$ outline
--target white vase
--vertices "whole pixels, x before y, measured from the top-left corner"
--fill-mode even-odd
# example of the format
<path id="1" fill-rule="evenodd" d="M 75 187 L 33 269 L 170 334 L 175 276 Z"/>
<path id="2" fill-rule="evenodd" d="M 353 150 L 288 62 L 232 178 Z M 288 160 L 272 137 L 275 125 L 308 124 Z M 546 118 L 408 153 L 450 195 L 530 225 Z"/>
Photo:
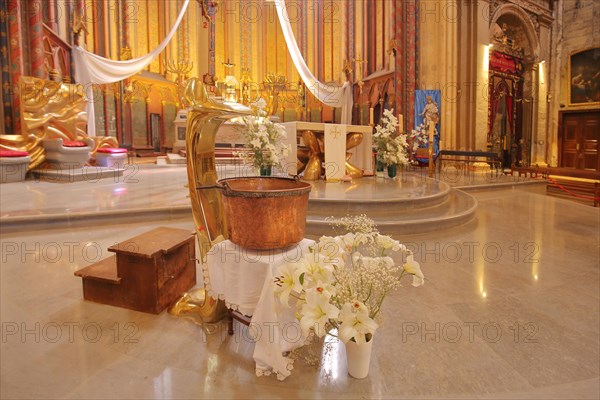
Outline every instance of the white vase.
<path id="1" fill-rule="evenodd" d="M 372 349 L 373 338 L 372 336 L 370 341 L 363 343 L 357 343 L 351 340 L 345 343 L 347 362 L 348 373 L 353 377 L 358 379 L 362 379 L 368 376 Z"/>

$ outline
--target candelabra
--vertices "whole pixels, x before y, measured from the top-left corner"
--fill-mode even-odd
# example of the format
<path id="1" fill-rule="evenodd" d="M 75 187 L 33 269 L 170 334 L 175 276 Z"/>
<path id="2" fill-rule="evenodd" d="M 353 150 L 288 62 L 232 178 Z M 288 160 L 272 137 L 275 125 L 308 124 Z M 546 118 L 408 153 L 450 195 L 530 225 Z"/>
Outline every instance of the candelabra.
<path id="1" fill-rule="evenodd" d="M 164 68 L 166 71 L 176 75 L 175 84 L 176 84 L 181 104 L 182 104 L 185 108 L 186 104 L 183 97 L 184 90 L 189 74 L 193 68 L 193 62 L 186 60 L 179 60 L 175 61 L 171 59 L 172 60 L 167 60 L 164 64 Z"/>
<path id="2" fill-rule="evenodd" d="M 283 75 L 279 75 L 267 72 L 265 75 L 263 83 L 267 89 L 269 96 L 269 100 L 267 106 L 267 111 L 268 115 L 272 115 L 276 112 L 278 105 L 278 100 L 279 92 L 284 89 L 288 82 L 286 77 Z"/>

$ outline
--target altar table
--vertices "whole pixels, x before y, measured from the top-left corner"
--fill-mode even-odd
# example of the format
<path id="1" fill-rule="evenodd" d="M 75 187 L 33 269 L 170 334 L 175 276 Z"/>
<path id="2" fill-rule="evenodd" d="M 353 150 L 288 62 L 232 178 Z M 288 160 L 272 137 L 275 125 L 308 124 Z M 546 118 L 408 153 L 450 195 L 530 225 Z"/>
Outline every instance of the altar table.
<path id="1" fill-rule="evenodd" d="M 364 170 L 365 173 L 373 173 L 372 142 L 372 136 L 373 128 L 369 126 L 357 125 L 331 124 L 337 126 L 347 134 L 356 133 L 362 133 L 363 137 L 362 142 L 352 150 L 353 154 L 348 161 L 352 164 Z M 295 170 L 297 162 L 297 138 L 298 132 L 308 131 L 315 132 L 325 132 L 328 124 L 322 123 L 298 121 L 281 123 L 287 130 L 287 143 L 290 147 L 290 151 L 287 159 L 288 173 L 295 174 Z M 325 148 L 325 162 L 327 163 L 328 156 L 338 158 L 341 157 L 345 159 L 346 150 L 345 146 L 341 146 L 334 149 Z M 334 151 L 338 153 L 336 157 L 333 154 Z"/>
<path id="2" fill-rule="evenodd" d="M 224 300 L 228 307 L 248 316 L 252 316 L 246 339 L 254 341 L 255 345 L 253 356 L 256 364 L 256 372 L 257 376 L 275 374 L 280 381 L 291 374 L 293 360 L 282 354 L 305 344 L 307 338 L 303 336 L 298 322 L 295 317 L 295 307 L 283 307 L 274 294 L 274 279 L 279 268 L 287 262 L 298 262 L 315 241 L 304 239 L 299 243 L 285 249 L 271 250 L 253 250 L 242 248 L 228 240 L 215 244 L 207 255 L 205 278 L 206 289 L 212 297 Z"/>

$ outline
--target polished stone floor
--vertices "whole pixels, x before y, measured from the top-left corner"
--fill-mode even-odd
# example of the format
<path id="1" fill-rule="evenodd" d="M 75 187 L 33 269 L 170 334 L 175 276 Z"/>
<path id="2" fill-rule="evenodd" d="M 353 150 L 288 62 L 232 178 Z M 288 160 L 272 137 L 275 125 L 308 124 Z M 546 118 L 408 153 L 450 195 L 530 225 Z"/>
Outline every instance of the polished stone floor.
<path id="1" fill-rule="evenodd" d="M 89 226 L 69 223 L 53 224 L 45 223 L 47 215 L 77 212 L 92 213 L 106 210 L 186 207 L 184 168 L 153 168 L 136 173 L 137 182 L 92 181 L 69 183 L 27 182 L 0 186 L 0 233 L 1 249 L 0 286 L 0 315 L 2 326 L 0 389 L 1 399 L 26 398 L 339 398 L 600 398 L 600 209 L 554 198 L 515 186 L 469 192 L 479 200 L 476 219 L 465 225 L 423 234 L 397 237 L 414 251 L 428 281 L 418 289 L 407 284 L 385 301 L 385 320 L 375 337 L 370 375 L 359 381 L 347 376 L 344 347 L 333 341 L 320 354 L 319 367 L 297 360 L 292 375 L 282 382 L 270 377 L 256 377 L 252 358 L 253 344 L 240 326 L 231 338 L 221 324 L 202 327 L 164 312 L 158 316 L 82 301 L 81 281 L 72 272 L 109 255 L 106 247 L 161 225 L 193 230 L 193 224 L 188 214 L 146 213 L 145 220 L 109 217 L 89 221 Z M 2 221 L 30 215 L 39 217 L 39 225 L 24 224 L 20 230 L 16 219 L 8 230 L 2 229 Z"/>

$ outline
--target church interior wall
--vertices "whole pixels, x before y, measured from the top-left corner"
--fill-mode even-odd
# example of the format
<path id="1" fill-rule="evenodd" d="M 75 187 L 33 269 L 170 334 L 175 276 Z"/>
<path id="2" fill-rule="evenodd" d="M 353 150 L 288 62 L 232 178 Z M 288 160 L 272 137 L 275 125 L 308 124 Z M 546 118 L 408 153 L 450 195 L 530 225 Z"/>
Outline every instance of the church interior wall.
<path id="1" fill-rule="evenodd" d="M 369 108 L 377 108 L 375 124 L 386 107 L 404 115 L 405 130 L 413 129 L 412 112 L 415 89 L 438 89 L 442 91 L 441 120 L 443 149 L 484 150 L 487 145 L 488 105 L 486 56 L 494 23 L 512 15 L 518 20 L 517 41 L 525 48 L 524 100 L 532 103 L 524 106 L 523 129 L 527 131 L 531 163 L 556 165 L 558 161 L 558 118 L 560 110 L 595 109 L 597 105 L 572 105 L 569 100 L 569 58 L 573 53 L 600 46 L 600 27 L 595 22 L 600 16 L 600 3 L 593 0 L 509 0 L 462 2 L 433 1 L 379 2 L 330 0 L 326 1 L 288 1 L 294 34 L 310 69 L 321 81 L 341 83 L 346 79 L 345 69 L 351 68 L 355 94 L 354 124 L 369 124 Z M 98 87 L 96 122 L 102 134 L 117 135 L 123 144 L 141 146 L 149 139 L 149 113 L 159 114 L 162 119 L 161 141 L 167 148 L 174 139 L 174 132 L 167 132 L 173 121 L 165 121 L 179 105 L 175 88 L 176 74 L 166 69 L 167 61 L 187 61 L 190 67 L 187 76 L 221 79 L 228 75 L 224 63 L 235 64 L 231 72 L 239 79 L 246 74 L 254 85 L 253 97 L 268 95 L 263 84 L 265 73 L 281 74 L 289 81 L 275 112 L 282 120 L 301 119 L 330 122 L 339 119 L 339 114 L 309 94 L 299 102 L 299 77 L 289 56 L 273 4 L 260 1 L 233 1 L 207 2 L 191 1 L 188 11 L 175 38 L 166 49 L 145 71 L 144 77 L 135 76 L 118 85 Z M 145 54 L 159 43 L 176 19 L 181 3 L 156 0 L 104 2 L 89 0 L 34 0 L 23 10 L 14 1 L 3 4 L 6 20 L 2 28 L 8 33 L 13 27 L 12 38 L 19 51 L 7 49 L 6 63 L 17 67 L 8 74 L 12 91 L 2 95 L 14 99 L 2 108 L 3 133 L 19 132 L 19 106 L 13 88 L 22 74 L 50 78 L 49 68 L 34 66 L 38 49 L 33 45 L 30 14 L 38 7 L 42 12 L 40 18 L 65 44 L 74 45 L 72 28 L 76 9 L 84 9 L 83 23 L 86 29 L 82 45 L 96 54 L 114 59 L 134 58 Z M 129 97 L 140 101 L 140 105 L 125 101 Z M 135 94 L 126 92 L 133 86 Z"/>
<path id="2" fill-rule="evenodd" d="M 561 43 L 561 51 L 559 55 L 560 69 L 560 94 L 559 99 L 561 109 L 589 109 L 598 108 L 598 105 L 572 105 L 569 99 L 569 59 L 572 54 L 589 49 L 600 47 L 600 24 L 597 23 L 600 18 L 600 2 L 593 0 L 576 0 L 574 1 L 564 1 L 562 32 Z"/>

